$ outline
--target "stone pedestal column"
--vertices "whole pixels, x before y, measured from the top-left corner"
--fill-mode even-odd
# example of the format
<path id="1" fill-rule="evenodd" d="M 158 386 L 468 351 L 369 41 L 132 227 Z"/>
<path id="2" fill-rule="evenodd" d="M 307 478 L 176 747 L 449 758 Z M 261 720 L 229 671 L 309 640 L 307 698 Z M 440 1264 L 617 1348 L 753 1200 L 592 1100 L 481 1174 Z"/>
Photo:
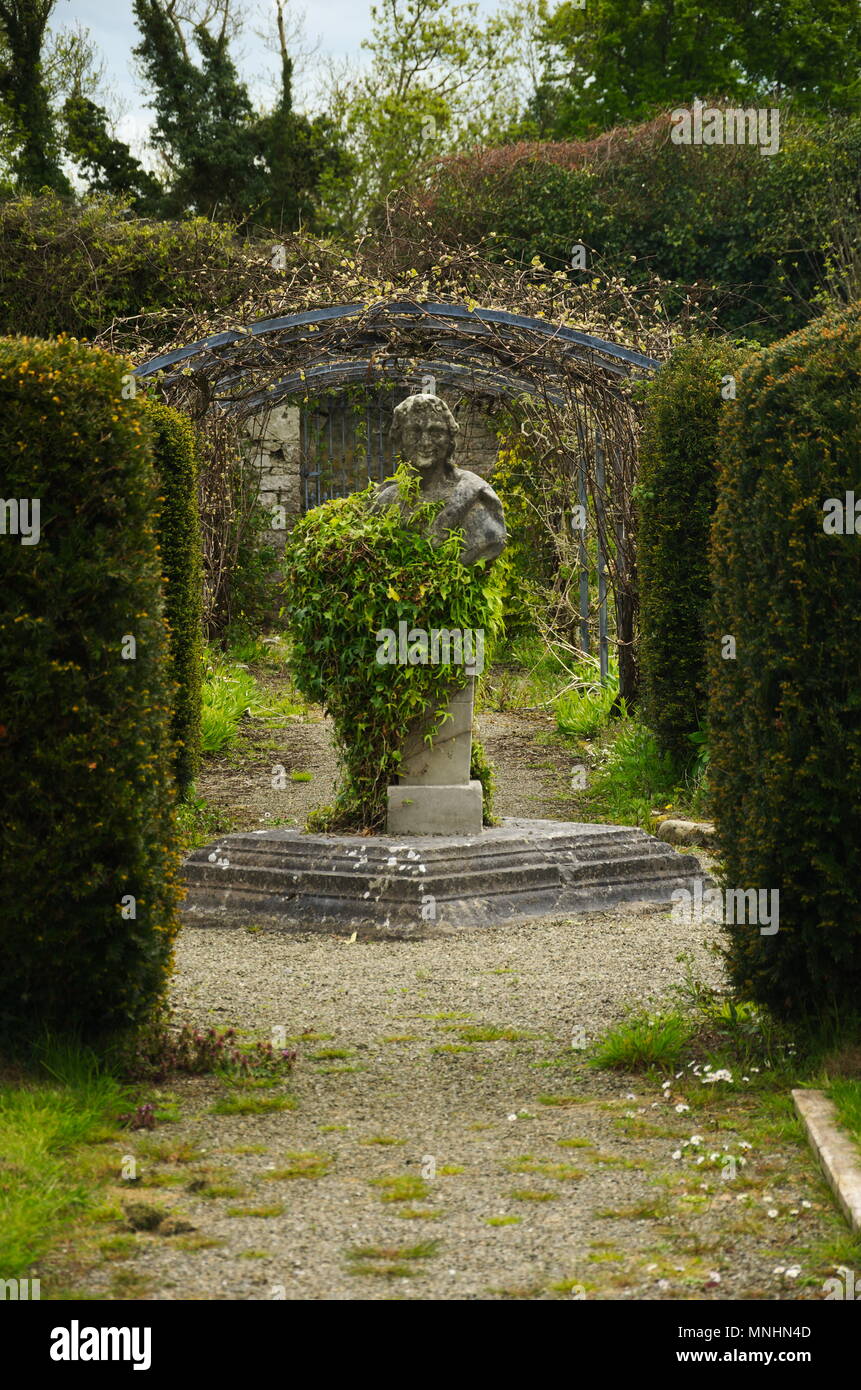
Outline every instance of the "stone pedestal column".
<path id="1" fill-rule="evenodd" d="M 426 712 L 409 733 L 405 742 L 398 784 L 388 787 L 387 832 L 392 835 L 471 834 L 480 832 L 482 827 L 482 787 L 479 781 L 470 779 L 474 677 L 469 677 L 466 683 L 452 694 L 447 705 L 447 716 L 430 745 L 425 740 L 426 731 L 434 725 L 433 711 Z"/>

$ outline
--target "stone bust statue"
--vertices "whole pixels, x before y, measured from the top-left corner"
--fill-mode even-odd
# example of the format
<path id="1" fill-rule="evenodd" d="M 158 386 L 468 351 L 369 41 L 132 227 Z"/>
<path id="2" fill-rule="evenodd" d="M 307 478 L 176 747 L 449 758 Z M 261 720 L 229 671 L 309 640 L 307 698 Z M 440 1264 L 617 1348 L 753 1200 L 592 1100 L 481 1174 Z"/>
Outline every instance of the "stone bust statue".
<path id="1" fill-rule="evenodd" d="M 430 535 L 442 540 L 450 530 L 461 529 L 464 535 L 460 559 L 466 566 L 481 560 L 493 560 L 502 552 L 508 540 L 501 502 L 491 487 L 478 474 L 457 467 L 453 461 L 459 427 L 445 402 L 434 394 L 416 394 L 408 397 L 394 410 L 391 437 L 393 448 L 420 473 L 422 501 L 443 500 L 444 504 L 434 521 Z M 371 503 L 374 510 L 400 502 L 397 484 L 380 486 Z"/>

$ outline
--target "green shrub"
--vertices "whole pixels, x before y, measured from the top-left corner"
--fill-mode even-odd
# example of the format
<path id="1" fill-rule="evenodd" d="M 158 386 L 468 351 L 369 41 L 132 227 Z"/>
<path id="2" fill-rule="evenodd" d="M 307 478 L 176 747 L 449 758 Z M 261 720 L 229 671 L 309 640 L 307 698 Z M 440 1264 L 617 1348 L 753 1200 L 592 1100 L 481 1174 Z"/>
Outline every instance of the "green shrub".
<path id="1" fill-rule="evenodd" d="M 76 203 L 48 194 L 38 197 L 25 196 L 0 203 L 0 332 L 50 336 L 65 332 L 88 340 L 107 330 L 114 320 L 129 320 L 121 328 L 129 350 L 138 350 L 135 337 L 140 315 L 161 313 L 164 318 L 163 341 L 171 340 L 179 305 L 181 314 L 208 311 L 238 300 L 255 285 L 262 289 L 278 272 L 268 271 L 257 246 L 259 264 L 233 230 L 201 217 L 173 223 L 139 218 L 130 213 L 126 201 L 98 195 Z M 271 258 L 271 242 L 265 245 Z"/>
<path id="2" fill-rule="evenodd" d="M 715 504 L 719 420 L 726 402 L 722 394 L 722 378 L 737 371 L 740 354 L 722 341 L 694 340 L 681 345 L 646 388 L 646 412 L 640 446 L 639 476 L 635 494 L 637 506 L 637 557 L 640 592 L 640 632 L 639 651 L 644 714 L 662 749 L 681 765 L 694 757 L 689 735 L 697 731 L 705 719 L 707 702 L 705 636 L 710 590 L 708 555 L 710 523 Z"/>
<path id="3" fill-rule="evenodd" d="M 861 305 L 827 316 L 763 353 L 741 371 L 738 400 L 728 407 L 723 426 L 712 566 L 715 610 L 709 645 L 711 753 L 711 796 L 730 887 L 779 891 L 779 931 L 763 936 L 755 925 L 729 926 L 727 960 L 733 984 L 745 995 L 788 1015 L 856 1009 L 861 987 L 861 879 L 857 870 L 861 832 L 861 540 L 857 534 L 827 534 L 824 504 L 858 488 L 858 460 L 861 447 Z"/>
<path id="4" fill-rule="evenodd" d="M 396 779 L 405 733 L 429 705 L 442 712 L 459 669 L 447 664 L 390 664 L 376 660 L 381 645 L 375 635 L 386 628 L 397 635 L 402 620 L 412 629 L 484 629 L 486 643 L 485 662 L 499 619 L 500 600 L 481 563 L 466 568 L 459 562 L 460 540 L 455 532 L 435 547 L 422 532 L 440 504 L 426 502 L 416 508 L 410 526 L 404 526 L 398 506 L 370 512 L 367 505 L 377 483 L 362 492 L 328 502 L 306 514 L 291 531 L 285 551 L 285 618 L 292 640 L 292 664 L 295 683 L 304 697 L 322 705 L 333 718 L 341 765 L 341 780 L 336 805 L 315 816 L 315 828 L 380 828 L 386 819 L 386 787 Z M 417 499 L 418 477 L 403 465 L 396 474 L 405 499 Z"/>
<path id="5" fill-rule="evenodd" d="M 666 302 L 671 311 L 688 315 L 686 287 L 696 284 L 696 304 L 713 312 L 723 329 L 769 342 L 802 326 L 830 292 L 845 293 L 854 252 L 857 273 L 860 118 L 837 115 L 821 121 L 781 105 L 779 154 L 763 158 L 754 145 L 678 145 L 671 140 L 669 112 L 641 124 L 611 130 L 588 142 L 521 143 L 498 148 L 476 148 L 437 163 L 430 177 L 424 168 L 412 192 L 444 241 L 482 243 L 488 254 L 528 265 L 536 255 L 549 269 L 569 269 L 573 241 L 589 247 L 589 274 L 597 261 L 609 296 L 614 273 L 637 285 L 656 275 L 667 283 Z M 388 225 L 414 229 L 416 212 L 410 198 L 388 212 Z"/>
<path id="6" fill-rule="evenodd" d="M 174 699 L 173 736 L 176 744 L 175 769 L 178 791 L 183 798 L 192 784 L 199 765 L 202 667 L 202 583 L 201 537 L 197 493 L 197 462 L 194 431 L 190 422 L 178 412 L 158 401 L 146 400 L 145 407 L 153 448 L 153 458 L 162 494 L 157 528 L 165 587 L 165 614 L 170 634 L 171 674 L 177 687 Z"/>
<path id="7" fill-rule="evenodd" d="M 0 445 L 7 498 L 40 499 L 40 537 L 32 546 L 13 534 L 0 534 L 0 778 L 3 788 L 0 824 L 0 1026 L 21 1039 L 37 1028 L 94 1035 L 118 1030 L 145 1015 L 165 987 L 176 926 L 176 864 L 168 636 L 163 616 L 161 570 L 155 530 L 158 494 L 141 404 L 124 396 L 125 360 L 66 339 L 53 343 L 23 338 L 0 340 Z"/>

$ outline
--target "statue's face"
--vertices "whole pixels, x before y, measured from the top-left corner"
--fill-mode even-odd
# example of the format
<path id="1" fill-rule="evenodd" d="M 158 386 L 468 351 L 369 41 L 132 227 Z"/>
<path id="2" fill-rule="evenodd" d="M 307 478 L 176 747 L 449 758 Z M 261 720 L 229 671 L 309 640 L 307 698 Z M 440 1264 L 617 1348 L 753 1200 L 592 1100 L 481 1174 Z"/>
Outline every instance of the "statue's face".
<path id="1" fill-rule="evenodd" d="M 419 472 L 426 472 L 444 466 L 452 451 L 452 437 L 448 424 L 437 415 L 427 412 L 419 416 L 415 413 L 409 416 L 403 425 L 402 438 L 404 456 Z"/>

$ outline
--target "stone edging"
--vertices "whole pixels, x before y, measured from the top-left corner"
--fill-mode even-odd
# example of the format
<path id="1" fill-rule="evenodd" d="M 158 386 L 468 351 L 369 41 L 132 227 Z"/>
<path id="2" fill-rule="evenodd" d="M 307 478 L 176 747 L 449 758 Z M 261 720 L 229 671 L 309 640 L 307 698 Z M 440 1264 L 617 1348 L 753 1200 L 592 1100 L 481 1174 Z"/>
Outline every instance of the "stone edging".
<path id="1" fill-rule="evenodd" d="M 855 1233 L 861 1231 L 861 1154 L 852 1140 L 838 1124 L 835 1107 L 822 1090 L 806 1089 L 794 1089 L 792 1095 L 796 1111 L 804 1126 L 809 1140 L 838 1203 Z"/>

